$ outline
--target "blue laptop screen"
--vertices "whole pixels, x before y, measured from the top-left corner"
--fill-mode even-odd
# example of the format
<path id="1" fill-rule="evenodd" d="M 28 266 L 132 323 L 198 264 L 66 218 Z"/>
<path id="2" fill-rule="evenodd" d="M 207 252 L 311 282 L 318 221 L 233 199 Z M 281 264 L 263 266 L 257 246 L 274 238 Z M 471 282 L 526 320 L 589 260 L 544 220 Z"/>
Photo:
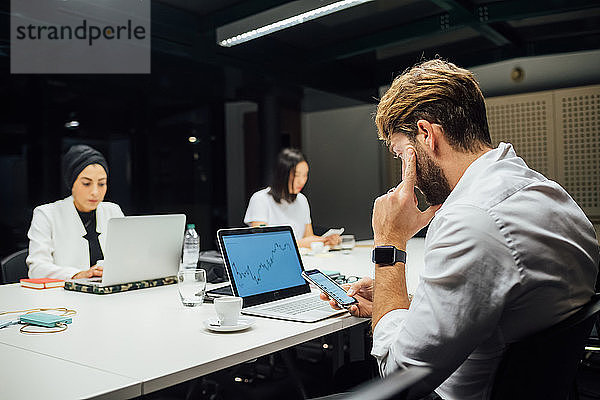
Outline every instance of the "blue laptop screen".
<path id="1" fill-rule="evenodd" d="M 292 235 L 287 230 L 278 232 L 272 232 L 232 235 L 223 236 L 223 243 L 231 268 L 232 278 L 235 282 L 240 297 L 245 297 L 302 285 L 306 283 L 301 274 L 302 270 Z"/>

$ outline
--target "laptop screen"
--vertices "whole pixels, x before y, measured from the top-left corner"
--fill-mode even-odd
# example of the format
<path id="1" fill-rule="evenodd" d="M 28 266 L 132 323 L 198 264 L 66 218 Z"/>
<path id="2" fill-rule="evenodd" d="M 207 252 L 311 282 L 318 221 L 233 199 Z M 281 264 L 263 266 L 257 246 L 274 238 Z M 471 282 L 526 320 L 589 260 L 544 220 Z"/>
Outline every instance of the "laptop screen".
<path id="1" fill-rule="evenodd" d="M 239 296 L 246 298 L 247 297 L 299 286 L 307 284 L 301 275 L 302 267 L 291 230 L 286 230 L 258 232 L 244 234 L 226 235 L 221 238 L 229 264 L 230 277 L 235 283 Z"/>

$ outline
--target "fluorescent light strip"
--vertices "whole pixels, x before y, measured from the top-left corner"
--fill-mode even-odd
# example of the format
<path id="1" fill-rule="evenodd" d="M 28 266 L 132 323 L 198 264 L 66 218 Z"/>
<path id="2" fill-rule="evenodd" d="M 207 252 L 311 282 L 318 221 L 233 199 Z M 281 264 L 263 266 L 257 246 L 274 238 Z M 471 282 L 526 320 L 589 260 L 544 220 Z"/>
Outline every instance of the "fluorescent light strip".
<path id="1" fill-rule="evenodd" d="M 235 36 L 227 39 L 221 40 L 218 44 L 223 47 L 231 47 L 272 33 L 336 12 L 361 4 L 373 1 L 375 0 L 343 0 L 294 16 L 264 26 Z"/>

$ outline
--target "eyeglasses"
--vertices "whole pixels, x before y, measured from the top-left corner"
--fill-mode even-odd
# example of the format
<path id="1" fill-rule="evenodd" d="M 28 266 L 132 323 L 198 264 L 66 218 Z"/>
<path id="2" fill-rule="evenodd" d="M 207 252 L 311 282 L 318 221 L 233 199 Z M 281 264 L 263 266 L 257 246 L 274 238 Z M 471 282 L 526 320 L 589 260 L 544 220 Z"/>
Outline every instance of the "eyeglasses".
<path id="1" fill-rule="evenodd" d="M 340 275 L 334 278 L 333 278 L 336 283 L 341 284 L 347 284 L 357 282 L 360 278 L 356 276 L 348 276 Z"/>
<path id="2" fill-rule="evenodd" d="M 405 161 L 403 157 L 403 155 L 399 155 L 399 154 L 394 153 L 392 154 L 393 158 L 394 159 L 398 159 L 402 160 L 403 163 Z"/>

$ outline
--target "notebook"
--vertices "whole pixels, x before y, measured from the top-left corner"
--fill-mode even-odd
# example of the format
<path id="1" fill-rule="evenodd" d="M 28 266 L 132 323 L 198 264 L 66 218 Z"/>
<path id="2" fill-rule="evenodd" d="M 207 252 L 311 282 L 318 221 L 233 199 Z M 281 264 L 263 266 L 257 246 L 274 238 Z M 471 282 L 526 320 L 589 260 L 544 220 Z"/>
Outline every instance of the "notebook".
<path id="1" fill-rule="evenodd" d="M 104 254 L 103 276 L 99 278 L 79 279 L 71 280 L 78 285 L 67 285 L 70 290 L 82 289 L 86 286 L 94 286 L 105 287 L 143 281 L 149 281 L 176 275 L 180 264 L 186 216 L 182 214 L 164 215 L 132 216 L 108 219 L 106 243 Z M 78 290 L 88 292 L 89 290 Z"/>
<path id="2" fill-rule="evenodd" d="M 61 279 L 42 278 L 34 279 L 27 278 L 25 279 L 20 279 L 20 286 L 24 287 L 36 289 L 44 289 L 56 287 L 64 287 L 65 281 Z"/>
<path id="3" fill-rule="evenodd" d="M 304 269 L 290 225 L 248 228 L 222 229 L 217 232 L 218 242 L 225 261 L 226 268 L 234 295 L 244 298 L 242 314 L 304 322 L 315 322 L 334 315 L 346 313 L 346 310 L 333 310 L 327 302 L 320 300 L 318 293 L 312 293 L 308 284 L 301 275 Z"/>

